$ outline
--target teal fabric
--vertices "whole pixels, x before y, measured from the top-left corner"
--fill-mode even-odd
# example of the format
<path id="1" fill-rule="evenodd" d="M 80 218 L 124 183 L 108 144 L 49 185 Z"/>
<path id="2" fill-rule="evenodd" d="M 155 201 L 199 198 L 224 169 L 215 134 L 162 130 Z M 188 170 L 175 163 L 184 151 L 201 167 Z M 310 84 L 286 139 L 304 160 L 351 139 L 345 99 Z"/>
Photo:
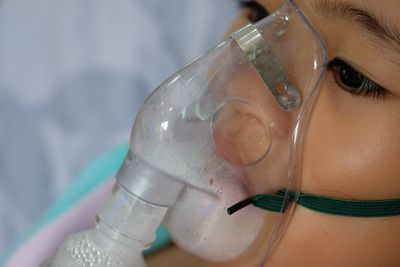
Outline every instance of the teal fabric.
<path id="1" fill-rule="evenodd" d="M 0 258 L 0 266 L 4 265 L 7 259 L 12 253 L 18 247 L 26 240 L 35 234 L 49 223 L 79 202 L 85 195 L 92 191 L 97 187 L 103 184 L 106 180 L 115 175 L 122 163 L 128 151 L 129 147 L 126 145 L 121 145 L 99 157 L 82 172 L 71 186 L 66 191 L 49 209 L 30 232 L 19 238 L 10 251 Z M 161 226 L 157 232 L 157 238 L 150 249 L 145 251 L 145 254 L 149 254 L 163 247 L 169 243 L 169 237 L 167 231 Z"/>

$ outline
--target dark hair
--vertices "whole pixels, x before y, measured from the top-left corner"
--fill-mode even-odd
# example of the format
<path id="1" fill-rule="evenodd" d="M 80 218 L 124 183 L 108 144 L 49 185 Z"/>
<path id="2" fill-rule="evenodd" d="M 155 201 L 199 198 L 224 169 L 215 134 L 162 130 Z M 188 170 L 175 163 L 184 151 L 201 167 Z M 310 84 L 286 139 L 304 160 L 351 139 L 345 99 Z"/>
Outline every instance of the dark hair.
<path id="1" fill-rule="evenodd" d="M 250 11 L 248 15 L 248 19 L 253 23 L 264 18 L 270 14 L 263 6 L 256 1 L 250 0 L 238 0 L 238 1 L 240 8 L 247 9 Z"/>

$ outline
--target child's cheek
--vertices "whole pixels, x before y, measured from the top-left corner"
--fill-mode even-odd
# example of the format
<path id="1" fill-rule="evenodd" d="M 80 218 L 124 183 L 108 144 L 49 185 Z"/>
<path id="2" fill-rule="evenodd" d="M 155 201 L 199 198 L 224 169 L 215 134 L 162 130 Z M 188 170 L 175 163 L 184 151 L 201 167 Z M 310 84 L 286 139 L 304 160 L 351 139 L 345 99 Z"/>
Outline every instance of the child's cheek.
<path id="1" fill-rule="evenodd" d="M 400 140 L 397 133 L 392 130 L 400 127 L 400 114 L 391 114 L 392 110 L 390 106 L 371 100 L 364 99 L 360 96 L 353 96 L 340 89 L 332 89 L 326 81 L 321 90 L 311 117 L 305 144 L 302 181 L 301 191 L 341 197 L 364 199 L 375 199 L 400 197 L 400 165 L 397 161 L 400 157 Z M 388 114 L 386 117 L 381 114 Z"/>

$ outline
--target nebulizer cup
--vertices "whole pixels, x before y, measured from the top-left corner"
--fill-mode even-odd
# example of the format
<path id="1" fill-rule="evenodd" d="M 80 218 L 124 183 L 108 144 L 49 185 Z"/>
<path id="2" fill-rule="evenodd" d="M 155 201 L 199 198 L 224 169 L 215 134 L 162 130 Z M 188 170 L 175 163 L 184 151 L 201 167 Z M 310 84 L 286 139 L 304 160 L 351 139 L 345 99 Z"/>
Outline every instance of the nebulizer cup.
<path id="1" fill-rule="evenodd" d="M 230 216 L 226 209 L 251 195 L 263 193 L 274 193 L 279 190 L 297 192 L 300 184 L 302 149 L 302 138 L 324 68 L 326 57 L 323 45 L 318 35 L 292 1 L 286 1 L 284 5 L 272 15 L 253 25 L 249 25 L 235 33 L 228 39 L 169 78 L 151 93 L 141 107 L 132 128 L 130 149 L 123 164 L 116 177 L 116 184 L 109 199 L 96 216 L 96 228 L 72 236 L 61 247 L 49 266 L 125 266 L 145 266 L 141 252 L 150 245 L 160 224 L 164 224 L 176 245 L 208 261 L 225 262 L 246 260 L 246 266 L 259 266 L 268 258 L 288 223 L 294 205 L 286 202 L 280 213 L 267 212 L 250 205 Z M 81 247 L 90 248 L 84 258 Z"/>

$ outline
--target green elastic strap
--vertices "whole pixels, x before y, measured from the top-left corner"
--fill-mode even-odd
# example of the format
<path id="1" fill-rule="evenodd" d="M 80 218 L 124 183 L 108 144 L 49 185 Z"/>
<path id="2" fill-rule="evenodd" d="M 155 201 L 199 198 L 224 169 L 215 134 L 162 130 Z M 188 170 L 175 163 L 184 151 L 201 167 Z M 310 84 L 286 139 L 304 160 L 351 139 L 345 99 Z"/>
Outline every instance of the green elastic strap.
<path id="1" fill-rule="evenodd" d="M 279 191 L 275 194 L 265 194 L 255 195 L 237 203 L 228 209 L 228 214 L 231 214 L 250 204 L 262 209 L 274 212 L 284 212 L 287 208 L 288 204 L 293 201 L 306 208 L 323 213 L 335 215 L 358 217 L 378 217 L 395 216 L 400 215 L 400 199 L 376 200 L 353 200 L 329 197 L 325 196 L 303 193 L 300 192 L 297 197 L 295 193 L 291 192 Z"/>

